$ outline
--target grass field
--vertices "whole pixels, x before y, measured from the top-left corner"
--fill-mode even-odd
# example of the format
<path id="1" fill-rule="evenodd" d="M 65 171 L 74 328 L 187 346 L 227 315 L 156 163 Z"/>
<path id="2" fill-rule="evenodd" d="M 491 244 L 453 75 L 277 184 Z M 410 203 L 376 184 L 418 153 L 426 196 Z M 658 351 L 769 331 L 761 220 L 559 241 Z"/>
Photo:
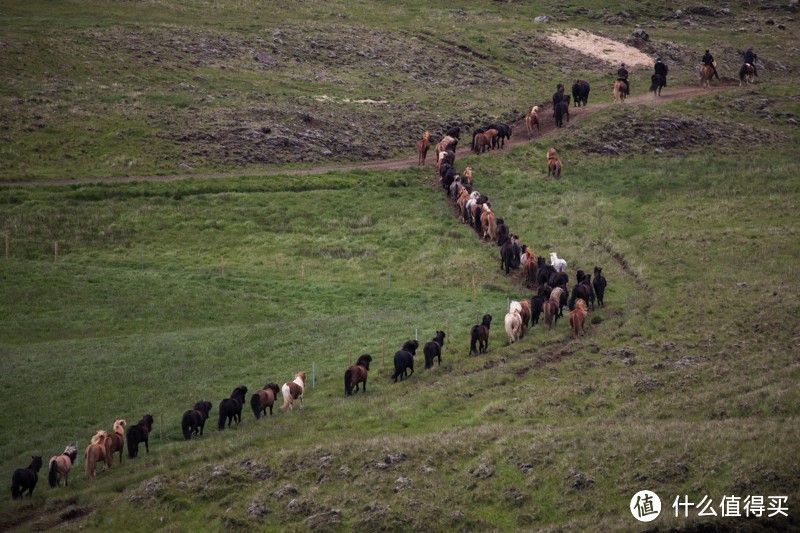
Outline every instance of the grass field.
<path id="1" fill-rule="evenodd" d="M 453 5 L 307 2 L 274 5 L 268 16 L 257 3 L 160 2 L 3 5 L 1 61 L 4 122 L 0 180 L 42 183 L 0 187 L 0 228 L 8 237 L 9 257 L 0 261 L 0 465 L 6 480 L 35 453 L 47 459 L 77 440 L 82 454 L 68 488 L 49 489 L 44 468 L 32 499 L 0 502 L 0 530 L 370 530 L 798 530 L 798 285 L 795 274 L 799 248 L 796 63 L 783 46 L 796 32 L 778 3 L 732 4 L 729 16 L 673 18 L 667 8 L 637 2 L 573 6 L 469 1 Z M 320 150 L 312 158 L 252 159 L 268 140 L 235 149 L 237 142 L 265 124 L 287 139 L 284 154 L 297 152 L 299 133 L 336 126 L 354 136 L 394 125 L 382 155 L 403 155 L 421 127 L 441 130 L 456 120 L 468 125 L 523 112 L 532 100 L 547 100 L 553 75 L 605 80 L 605 70 L 555 48 L 532 69 L 530 52 L 552 26 L 594 29 L 624 41 L 636 22 L 653 20 L 650 45 L 678 52 L 705 48 L 712 35 L 723 51 L 741 47 L 743 20 L 763 30 L 748 36 L 766 62 L 762 82 L 656 107 L 632 106 L 595 114 L 553 136 L 494 155 L 456 161 L 474 167 L 476 187 L 491 198 L 494 211 L 540 255 L 556 250 L 573 272 L 601 266 L 609 283 L 605 308 L 592 310 L 588 335 L 574 340 L 564 319 L 549 333 L 539 324 L 519 343 L 509 347 L 501 324 L 508 300 L 531 297 L 520 276 L 501 273 L 498 250 L 458 221 L 429 169 L 357 171 L 309 175 L 236 176 L 257 169 L 304 166 L 327 160 Z M 303 408 L 256 421 L 246 405 L 241 425 L 217 432 L 218 403 L 236 386 L 290 381 L 298 370 L 310 375 Z M 157 420 L 149 451 L 84 480 L 82 453 L 92 434 L 122 417 L 132 424 L 148 412 Z M 425 371 L 419 356 L 413 377 L 396 384 L 390 380 L 393 353 L 409 338 L 429 339 L 439 328 L 448 330 L 442 365 Z M 223 178 L 47 185 L 49 179 L 174 173 L 182 160 L 199 172 L 232 171 Z M 722 497 L 787 496 L 788 516 L 720 517 Z M 180 431 L 180 415 L 202 397 L 215 404 L 203 437 L 185 442 Z M 363 352 L 374 355 L 366 394 L 344 397 L 342 371 Z M 628 509 L 632 495 L 645 488 L 662 496 L 663 514 L 651 524 L 638 523 Z M 453 72 L 433 62 L 427 71 L 411 61 L 408 50 L 429 54 L 461 46 L 484 54 L 459 56 Z M 354 111 L 326 109 L 309 94 L 343 98 L 391 98 L 391 105 Z M 468 355 L 468 330 L 485 312 L 494 315 L 488 355 Z M 712 498 L 718 517 L 674 516 L 673 500 Z M 257 38 L 285 49 L 269 71 L 251 58 Z M 561 181 L 546 180 L 544 153 L 556 145 L 566 168 Z M 367 142 L 350 152 L 327 141 L 333 162 L 373 157 Z M 676 85 L 693 82 L 693 57 L 679 57 L 672 68 Z M 445 20 L 464 28 L 463 34 L 440 35 L 428 28 Z M 471 62 L 495 83 L 487 90 L 464 69 Z M 556 18 L 547 29 L 531 20 L 542 13 Z"/>

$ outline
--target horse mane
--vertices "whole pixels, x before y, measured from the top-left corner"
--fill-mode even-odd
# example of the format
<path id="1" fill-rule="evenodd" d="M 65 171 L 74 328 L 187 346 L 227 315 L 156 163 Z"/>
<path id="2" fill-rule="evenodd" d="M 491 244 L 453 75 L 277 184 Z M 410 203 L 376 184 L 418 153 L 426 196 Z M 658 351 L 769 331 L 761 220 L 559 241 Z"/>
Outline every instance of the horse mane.
<path id="1" fill-rule="evenodd" d="M 93 436 L 90 443 L 95 445 L 104 443 L 108 436 L 107 432 L 104 430 L 98 430 L 96 434 Z"/>
<path id="2" fill-rule="evenodd" d="M 119 435 L 124 435 L 124 426 L 128 424 L 127 423 L 124 419 L 120 419 L 116 420 L 113 426 L 114 433 L 115 433 Z"/>

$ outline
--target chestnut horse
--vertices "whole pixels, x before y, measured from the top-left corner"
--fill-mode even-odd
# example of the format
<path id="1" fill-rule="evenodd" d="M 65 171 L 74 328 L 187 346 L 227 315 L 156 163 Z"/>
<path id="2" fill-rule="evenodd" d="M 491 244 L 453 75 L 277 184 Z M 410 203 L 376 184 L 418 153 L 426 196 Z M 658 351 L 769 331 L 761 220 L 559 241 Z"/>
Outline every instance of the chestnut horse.
<path id="1" fill-rule="evenodd" d="M 279 388 L 277 384 L 268 382 L 262 390 L 259 390 L 254 393 L 251 398 L 251 407 L 257 420 L 260 419 L 261 415 L 266 415 L 266 409 L 269 408 L 270 416 L 273 414 L 273 406 L 279 392 Z"/>
<path id="2" fill-rule="evenodd" d="M 107 432 L 103 430 L 98 430 L 96 434 L 92 437 L 91 442 L 85 449 L 85 475 L 87 479 L 95 477 L 97 463 L 102 461 L 108 468 L 109 462 L 107 452 L 107 446 L 106 442 L 108 438 Z"/>
<path id="3" fill-rule="evenodd" d="M 585 333 L 584 323 L 587 315 L 586 302 L 582 299 L 577 299 L 574 310 L 570 312 L 569 317 L 570 324 L 575 338 L 579 337 L 579 333 Z"/>
<path id="4" fill-rule="evenodd" d="M 50 487 L 54 488 L 59 486 L 60 477 L 64 477 L 64 487 L 68 486 L 68 475 L 77 458 L 78 450 L 76 446 L 68 445 L 65 450 L 61 455 L 51 457 L 49 464 L 48 481 Z"/>
<path id="5" fill-rule="evenodd" d="M 124 446 L 124 427 L 127 422 L 123 419 L 117 419 L 113 426 L 113 433 L 109 434 L 106 440 L 106 453 L 108 461 L 107 462 L 108 467 L 112 466 L 113 462 L 113 454 L 118 451 L 119 455 L 119 462 L 122 463 L 122 458 Z"/>
<path id="6" fill-rule="evenodd" d="M 614 84 L 613 91 L 614 102 L 624 102 L 626 97 L 628 84 L 622 80 L 616 80 Z"/>
<path id="7" fill-rule="evenodd" d="M 359 384 L 363 382 L 363 391 L 366 392 L 366 385 L 369 368 L 372 358 L 370 354 L 363 354 L 358 359 L 355 365 L 348 367 L 345 371 L 344 378 L 345 394 L 348 396 L 352 395 L 354 391 L 359 392 Z"/>
<path id="8" fill-rule="evenodd" d="M 700 68 L 700 76 L 701 86 L 707 88 L 709 87 L 714 74 L 714 70 L 712 66 L 703 64 Z"/>
<path id="9" fill-rule="evenodd" d="M 417 142 L 418 153 L 419 159 L 419 165 L 424 165 L 427 153 L 429 149 L 430 145 L 430 132 L 426 130 L 423 134 L 422 139 Z"/>
<path id="10" fill-rule="evenodd" d="M 303 372 L 297 372 L 293 382 L 287 382 L 282 386 L 283 404 L 281 407 L 281 411 L 293 410 L 293 401 L 299 398 L 301 410 L 303 406 L 304 382 L 307 375 Z"/>
<path id="11" fill-rule="evenodd" d="M 525 116 L 525 120 L 526 128 L 528 135 L 529 140 L 532 136 L 533 132 L 532 126 L 535 124 L 538 130 L 540 131 L 540 125 L 538 116 L 539 110 L 539 106 L 533 106 L 530 113 Z"/>
<path id="12" fill-rule="evenodd" d="M 479 154 L 491 149 L 491 139 L 484 133 L 479 133 L 474 136 L 473 142 L 473 149 L 475 153 Z"/>

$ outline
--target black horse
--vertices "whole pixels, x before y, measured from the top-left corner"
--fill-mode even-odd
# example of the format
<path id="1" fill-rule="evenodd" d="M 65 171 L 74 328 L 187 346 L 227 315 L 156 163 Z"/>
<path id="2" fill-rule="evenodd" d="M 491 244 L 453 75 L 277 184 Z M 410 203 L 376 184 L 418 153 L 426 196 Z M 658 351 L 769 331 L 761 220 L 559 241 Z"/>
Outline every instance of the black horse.
<path id="1" fill-rule="evenodd" d="M 607 283 L 605 277 L 601 274 L 602 268 L 595 266 L 594 269 L 594 279 L 592 283 L 599 307 L 604 307 L 604 294 L 606 287 Z"/>
<path id="2" fill-rule="evenodd" d="M 547 298 L 543 294 L 543 289 L 540 290 L 541 294 L 534 295 L 531 299 L 531 324 L 534 325 L 538 323 L 541 314 L 543 310 L 543 305 Z"/>
<path id="3" fill-rule="evenodd" d="M 399 377 L 401 381 L 405 378 L 413 374 L 414 370 L 413 365 L 413 360 L 414 354 L 405 350 L 397 351 L 394 357 L 394 364 L 395 370 L 392 378 L 396 384 L 398 377 Z M 410 374 L 407 374 L 407 370 L 411 370 Z"/>
<path id="4" fill-rule="evenodd" d="M 515 268 L 515 262 L 516 264 L 515 255 L 515 251 L 513 243 L 509 240 L 501 246 L 500 251 L 500 268 L 504 270 L 506 274 L 509 274 L 509 270 Z"/>
<path id="5" fill-rule="evenodd" d="M 651 76 L 651 82 L 650 91 L 654 93 L 654 96 L 660 96 L 662 88 L 666 86 L 666 75 L 656 73 Z"/>
<path id="6" fill-rule="evenodd" d="M 245 397 L 247 390 L 247 386 L 239 386 L 233 390 L 229 398 L 221 400 L 219 408 L 218 430 L 224 430 L 226 419 L 229 429 L 233 420 L 238 424 L 241 422 L 241 415 L 242 407 L 245 402 Z"/>
<path id="7" fill-rule="evenodd" d="M 584 107 L 588 104 L 588 98 L 590 90 L 590 86 L 588 82 L 584 80 L 576 80 L 572 87 L 572 96 L 575 107 L 580 107 L 582 103 Z"/>
<path id="8" fill-rule="evenodd" d="M 512 127 L 505 123 L 498 122 L 485 127 L 484 132 L 494 128 L 498 133 L 492 140 L 492 149 L 498 148 L 503 149 L 506 139 L 510 140 L 512 133 Z"/>
<path id="9" fill-rule="evenodd" d="M 470 350 L 469 355 L 476 353 L 486 353 L 488 346 L 488 338 L 490 326 L 493 317 L 487 313 L 483 318 L 481 324 L 474 325 L 471 329 Z"/>
<path id="10" fill-rule="evenodd" d="M 143 416 L 141 420 L 135 425 L 128 428 L 127 435 L 127 442 L 129 458 L 135 458 L 138 454 L 138 447 L 143 441 L 146 447 L 146 452 L 149 453 L 149 436 L 155 419 L 149 414 Z"/>
<path id="11" fill-rule="evenodd" d="M 445 332 L 441 331 L 437 331 L 432 341 L 425 344 L 423 348 L 423 351 L 425 359 L 425 369 L 433 368 L 433 362 L 434 358 L 438 358 L 438 364 L 441 365 L 441 352 L 445 336 Z"/>
<path id="12" fill-rule="evenodd" d="M 568 307 L 570 311 L 574 310 L 577 299 L 583 299 L 587 304 L 591 304 L 592 310 L 594 310 L 594 293 L 591 282 L 591 275 L 585 275 L 582 281 L 573 287 L 569 300 Z"/>
<path id="13" fill-rule="evenodd" d="M 461 130 L 460 126 L 454 126 L 447 130 L 446 135 L 446 136 L 450 136 L 456 139 L 460 139 L 460 136 Z"/>
<path id="14" fill-rule="evenodd" d="M 551 265 L 546 265 L 544 257 L 538 255 L 537 260 L 537 283 L 540 287 L 547 284 L 552 274 L 555 273 L 555 268 Z"/>
<path id="15" fill-rule="evenodd" d="M 564 116 L 569 123 L 569 112 L 570 96 L 565 94 L 561 100 L 561 101 L 555 104 L 554 113 L 555 123 L 557 127 L 562 127 Z"/>
<path id="16" fill-rule="evenodd" d="M 25 491 L 28 490 L 28 495 L 32 497 L 33 491 L 38 481 L 38 473 L 42 466 L 42 456 L 31 456 L 32 460 L 28 467 L 24 468 L 19 468 L 14 471 L 12 475 L 11 493 L 13 499 L 18 499 L 22 498 Z"/>
<path id="17" fill-rule="evenodd" d="M 192 410 L 187 410 L 183 415 L 181 424 L 184 438 L 188 441 L 193 436 L 202 435 L 205 423 L 209 416 L 209 413 L 212 408 L 211 402 L 201 400 L 195 404 Z"/>

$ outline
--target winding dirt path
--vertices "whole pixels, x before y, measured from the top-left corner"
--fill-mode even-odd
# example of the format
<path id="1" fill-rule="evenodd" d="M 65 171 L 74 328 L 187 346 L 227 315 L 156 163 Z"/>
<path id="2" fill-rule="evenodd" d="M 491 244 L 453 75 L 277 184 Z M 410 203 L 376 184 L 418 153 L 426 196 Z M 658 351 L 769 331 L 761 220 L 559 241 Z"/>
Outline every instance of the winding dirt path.
<path id="1" fill-rule="evenodd" d="M 333 171 L 363 170 L 397 170 L 417 166 L 418 158 L 416 152 L 412 156 L 396 159 L 368 161 L 359 163 L 321 166 L 301 169 L 240 171 L 220 173 L 189 173 L 169 175 L 154 175 L 119 177 L 62 179 L 58 180 L 12 181 L 0 182 L 0 186 L 67 185 L 98 183 L 119 183 L 145 181 L 170 181 L 182 179 L 215 179 L 245 176 L 298 175 L 322 174 Z M 725 81 L 706 89 L 698 86 L 688 87 L 671 87 L 658 98 L 649 93 L 628 98 L 624 104 L 616 104 L 612 102 L 594 103 L 599 98 L 605 100 L 612 95 L 609 91 L 601 92 L 596 90 L 589 95 L 593 103 L 588 107 L 570 107 L 570 121 L 564 128 L 568 129 L 582 119 L 615 105 L 660 105 L 676 100 L 709 94 L 737 86 L 738 83 Z M 505 144 L 513 147 L 553 135 L 557 130 L 548 108 L 542 109 L 540 130 L 534 133 L 533 139 L 528 139 L 526 129 L 523 121 L 514 122 L 512 138 Z M 456 150 L 457 159 L 463 158 L 473 154 L 467 145 Z M 435 156 L 432 148 L 426 161 L 426 166 L 433 166 Z M 505 151 L 493 151 L 479 157 L 494 157 Z M 470 132 L 465 132 L 464 139 L 461 144 L 465 144 Z M 415 152 L 413 147 L 410 152 Z"/>

